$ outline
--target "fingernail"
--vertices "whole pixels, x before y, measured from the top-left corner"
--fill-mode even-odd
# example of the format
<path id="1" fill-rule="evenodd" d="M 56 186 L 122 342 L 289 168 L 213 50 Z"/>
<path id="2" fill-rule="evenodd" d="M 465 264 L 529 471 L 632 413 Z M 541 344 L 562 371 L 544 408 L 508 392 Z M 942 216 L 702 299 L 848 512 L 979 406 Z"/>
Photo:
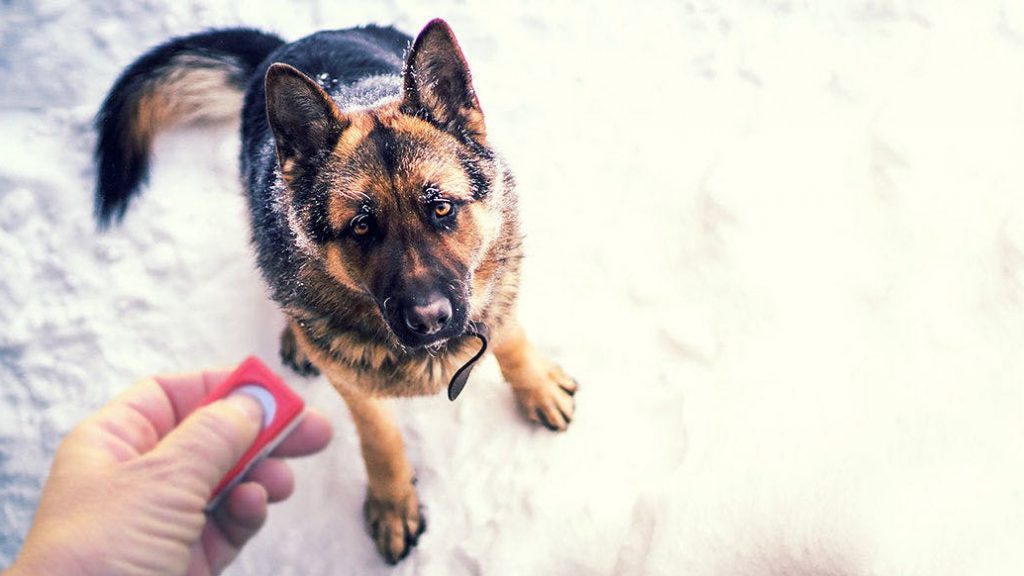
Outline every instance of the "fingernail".
<path id="1" fill-rule="evenodd" d="M 226 404 L 233 407 L 243 413 L 247 418 L 257 421 L 261 421 L 263 417 L 263 411 L 260 402 L 246 394 L 232 394 L 223 399 Z"/>

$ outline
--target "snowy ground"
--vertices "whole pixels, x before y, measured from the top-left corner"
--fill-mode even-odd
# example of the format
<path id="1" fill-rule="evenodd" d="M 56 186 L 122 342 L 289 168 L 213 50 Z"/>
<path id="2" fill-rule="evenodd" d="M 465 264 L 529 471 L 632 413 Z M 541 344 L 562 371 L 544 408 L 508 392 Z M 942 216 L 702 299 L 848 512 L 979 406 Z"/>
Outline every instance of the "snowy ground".
<path id="1" fill-rule="evenodd" d="M 447 17 L 463 43 L 495 141 L 517 171 L 528 238 L 522 313 L 536 340 L 583 384 L 573 429 L 559 437 L 521 421 L 492 360 L 480 368 L 457 404 L 438 397 L 397 404 L 431 524 L 419 547 L 399 568 L 387 568 L 376 556 L 359 520 L 365 477 L 344 405 L 323 380 L 287 379 L 336 423 L 336 439 L 325 454 L 300 463 L 296 497 L 274 509 L 270 523 L 230 573 L 259 575 L 374 574 L 1007 575 L 1024 573 L 1024 28 L 1020 2 L 794 2 L 560 3 L 274 2 L 12 0 L 0 5 L 0 567 L 10 561 L 18 548 L 55 445 L 71 425 L 142 374 L 233 363 L 252 351 L 275 362 L 281 315 L 267 299 L 252 263 L 236 176 L 237 137 L 232 126 L 182 130 L 159 140 L 151 184 L 122 227 L 100 236 L 90 222 L 92 115 L 118 71 L 153 42 L 208 26 L 243 24 L 268 28 L 293 39 L 318 29 L 379 21 L 414 32 L 433 16 Z"/>

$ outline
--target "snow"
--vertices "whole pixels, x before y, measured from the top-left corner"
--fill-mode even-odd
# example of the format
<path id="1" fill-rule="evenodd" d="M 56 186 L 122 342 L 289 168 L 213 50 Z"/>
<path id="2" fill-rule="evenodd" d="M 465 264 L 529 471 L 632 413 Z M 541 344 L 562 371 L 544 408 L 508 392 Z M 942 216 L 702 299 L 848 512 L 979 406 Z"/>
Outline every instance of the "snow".
<path id="1" fill-rule="evenodd" d="M 55 446 L 73 424 L 143 374 L 231 364 L 253 352 L 275 363 L 282 316 L 267 299 L 253 263 L 237 181 L 235 125 L 178 130 L 159 139 L 149 187 L 120 228 L 99 235 L 90 221 L 92 115 L 119 70 L 154 42 L 209 26 L 241 24 L 266 28 L 293 40 L 315 29 L 390 22 L 412 33 L 435 15 L 449 19 L 468 57 L 493 138 L 516 172 L 528 241 L 521 314 L 535 341 L 581 381 L 576 422 L 565 436 L 524 423 L 492 359 L 481 365 L 456 404 L 439 397 L 395 402 L 430 524 L 417 550 L 396 569 L 378 560 L 359 518 L 365 481 L 355 433 L 340 399 L 322 379 L 304 380 L 283 370 L 289 382 L 336 424 L 336 439 L 324 454 L 299 462 L 297 494 L 279 506 L 229 574 L 257 574 L 991 575 L 1024 574 L 1024 247 L 1024 8 L 1015 1 L 693 2 L 570 3 L 256 2 L 15 0 L 0 6 L 0 383 L 0 566 L 16 554 Z"/>

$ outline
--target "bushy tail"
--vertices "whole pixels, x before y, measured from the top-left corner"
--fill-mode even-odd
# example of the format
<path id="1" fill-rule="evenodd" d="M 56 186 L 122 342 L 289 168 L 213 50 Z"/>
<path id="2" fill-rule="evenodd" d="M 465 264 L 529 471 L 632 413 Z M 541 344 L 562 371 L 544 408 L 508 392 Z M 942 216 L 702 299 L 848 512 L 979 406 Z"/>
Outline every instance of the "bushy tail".
<path id="1" fill-rule="evenodd" d="M 227 118 L 240 113 L 244 92 L 251 76 L 262 61 L 284 42 L 279 37 L 254 30 L 241 28 L 210 31 L 173 39 L 149 51 L 124 70 L 107 95 L 95 120 L 98 137 L 94 157 L 98 173 L 94 204 L 95 217 L 100 228 L 121 220 L 132 197 L 138 193 L 140 185 L 147 177 L 149 157 L 153 140 L 157 132 L 178 123 Z"/>

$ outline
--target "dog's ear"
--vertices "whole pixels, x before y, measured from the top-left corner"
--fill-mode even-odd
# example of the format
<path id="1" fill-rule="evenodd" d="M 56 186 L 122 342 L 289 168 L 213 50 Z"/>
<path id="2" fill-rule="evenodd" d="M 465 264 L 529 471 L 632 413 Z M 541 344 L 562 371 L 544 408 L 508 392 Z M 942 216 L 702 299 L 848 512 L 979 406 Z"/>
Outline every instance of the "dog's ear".
<path id="1" fill-rule="evenodd" d="M 297 163 L 301 165 L 316 161 L 319 156 L 333 149 L 346 123 L 336 105 L 322 88 L 310 78 L 292 66 L 281 63 L 274 63 L 269 68 L 265 80 L 267 117 L 275 138 L 278 156 L 283 170 L 287 172 Z"/>
<path id="2" fill-rule="evenodd" d="M 401 108 L 403 112 L 426 119 L 452 134 L 469 137 L 481 144 L 485 144 L 485 128 L 483 114 L 472 85 L 471 76 L 467 63 L 451 29 L 446 22 L 440 19 L 434 19 L 426 26 L 415 40 L 408 56 L 404 72 L 404 94 Z"/>

